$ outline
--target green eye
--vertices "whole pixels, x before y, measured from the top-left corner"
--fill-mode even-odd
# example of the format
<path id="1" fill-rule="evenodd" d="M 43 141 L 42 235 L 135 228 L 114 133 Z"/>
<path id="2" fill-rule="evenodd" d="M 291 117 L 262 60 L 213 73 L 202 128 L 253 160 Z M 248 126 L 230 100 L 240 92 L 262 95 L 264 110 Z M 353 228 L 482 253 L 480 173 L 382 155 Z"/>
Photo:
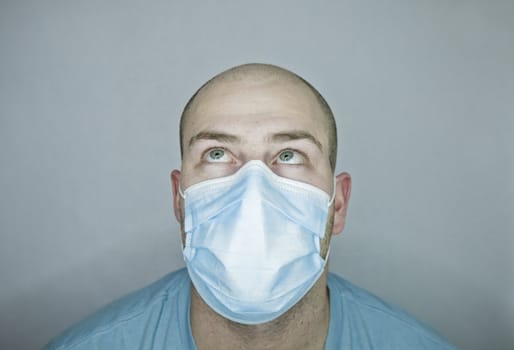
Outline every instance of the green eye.
<path id="1" fill-rule="evenodd" d="M 281 164 L 290 164 L 297 165 L 302 164 L 306 161 L 303 155 L 297 151 L 288 149 L 290 150 L 284 150 L 278 155 L 277 162 Z"/>
<path id="2" fill-rule="evenodd" d="M 214 160 L 218 160 L 222 158 L 223 157 L 225 153 L 223 149 L 214 149 L 209 152 L 209 157 Z"/>
<path id="3" fill-rule="evenodd" d="M 220 148 L 214 148 L 207 152 L 205 156 L 206 161 L 211 162 L 219 162 L 223 163 L 231 161 L 230 160 L 229 155 L 224 149 Z"/>
<path id="4" fill-rule="evenodd" d="M 294 152 L 290 150 L 286 150 L 286 151 L 281 152 L 279 156 L 279 160 L 283 162 L 290 162 L 294 157 Z"/>

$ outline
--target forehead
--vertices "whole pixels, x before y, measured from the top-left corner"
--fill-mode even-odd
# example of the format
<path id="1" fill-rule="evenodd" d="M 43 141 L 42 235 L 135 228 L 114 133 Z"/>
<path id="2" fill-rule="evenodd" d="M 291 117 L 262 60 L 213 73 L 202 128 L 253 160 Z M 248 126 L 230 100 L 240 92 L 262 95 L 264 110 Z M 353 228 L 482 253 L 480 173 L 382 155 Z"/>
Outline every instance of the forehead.
<path id="1" fill-rule="evenodd" d="M 267 132 L 281 132 L 290 130 L 301 131 L 307 131 L 317 138 L 326 147 L 328 139 L 326 116 L 312 91 L 304 84 L 294 80 L 272 77 L 265 79 L 234 79 L 215 82 L 207 86 L 199 92 L 187 113 L 183 126 L 183 141 L 187 144 L 191 137 L 200 132 L 217 131 L 227 131 L 245 137 L 257 136 Z"/>

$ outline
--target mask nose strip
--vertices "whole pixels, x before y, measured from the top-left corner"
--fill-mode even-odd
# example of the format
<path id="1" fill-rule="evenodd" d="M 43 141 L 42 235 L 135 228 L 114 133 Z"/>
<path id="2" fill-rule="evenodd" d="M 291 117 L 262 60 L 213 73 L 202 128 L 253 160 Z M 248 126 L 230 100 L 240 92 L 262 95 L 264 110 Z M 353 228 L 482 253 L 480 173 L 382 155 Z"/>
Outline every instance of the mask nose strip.
<path id="1" fill-rule="evenodd" d="M 275 175 L 271 169 L 261 161 L 259 160 L 249 160 L 240 170 L 239 168 L 238 174 L 243 168 L 246 169 L 259 169 L 262 174 L 270 173 L 273 175 Z M 333 187 L 332 194 L 328 203 L 327 202 L 327 207 L 330 207 L 334 201 L 335 197 L 337 181 L 335 175 L 333 178 Z M 186 199 L 186 195 L 180 184 L 179 183 L 178 189 L 180 196 L 184 199 Z"/>

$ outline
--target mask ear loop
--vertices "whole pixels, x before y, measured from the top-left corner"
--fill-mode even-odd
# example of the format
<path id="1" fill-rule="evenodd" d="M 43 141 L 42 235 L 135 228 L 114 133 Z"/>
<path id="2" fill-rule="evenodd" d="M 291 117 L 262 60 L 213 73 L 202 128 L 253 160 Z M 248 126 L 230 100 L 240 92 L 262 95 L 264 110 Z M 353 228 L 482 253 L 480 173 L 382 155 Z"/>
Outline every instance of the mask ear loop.
<path id="1" fill-rule="evenodd" d="M 336 178 L 334 175 L 333 180 L 333 188 L 332 195 L 329 201 L 327 206 L 329 207 L 333 204 L 335 197 L 336 189 L 337 181 L 336 183 Z"/>
<path id="2" fill-rule="evenodd" d="M 323 268 L 323 270 L 328 262 L 329 258 L 329 257 L 331 250 L 331 244 L 328 245 L 330 246 L 328 246 L 326 254 L 324 259 Z"/>
<path id="3" fill-rule="evenodd" d="M 183 232 L 185 233 L 180 232 L 180 239 L 183 252 L 184 251 L 186 247 L 187 240 L 187 233 Z M 186 198 L 186 196 L 179 182 L 178 191 L 180 196 L 185 200 Z M 183 256 L 184 258 L 185 260 L 185 256 Z"/>
<path id="4" fill-rule="evenodd" d="M 180 195 L 184 200 L 186 197 L 186 196 L 183 190 L 182 189 L 180 184 L 179 183 L 178 190 Z"/>
<path id="5" fill-rule="evenodd" d="M 336 188 L 336 178 L 334 175 L 333 182 L 333 188 L 332 195 L 329 201 L 327 206 L 330 207 L 333 203 L 335 198 Z M 331 241 L 328 247 L 324 260 L 323 267 L 324 270 L 326 263 L 327 265 L 328 261 L 331 249 Z"/>

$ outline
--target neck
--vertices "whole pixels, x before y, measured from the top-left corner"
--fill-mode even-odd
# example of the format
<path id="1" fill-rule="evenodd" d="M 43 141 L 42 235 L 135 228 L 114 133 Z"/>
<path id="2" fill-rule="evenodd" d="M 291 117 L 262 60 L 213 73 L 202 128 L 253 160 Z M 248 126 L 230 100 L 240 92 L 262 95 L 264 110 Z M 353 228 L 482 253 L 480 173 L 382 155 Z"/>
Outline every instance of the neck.
<path id="1" fill-rule="evenodd" d="M 322 275 L 308 293 L 291 309 L 275 320 L 260 325 L 246 325 L 233 322 L 224 318 L 212 310 L 201 298 L 193 286 L 191 290 L 191 307 L 190 311 L 191 327 L 194 339 L 199 350 L 234 349 L 275 349 L 279 350 L 300 349 L 323 350 L 327 335 L 330 315 L 329 298 L 326 281 L 327 277 L 327 268 Z"/>

